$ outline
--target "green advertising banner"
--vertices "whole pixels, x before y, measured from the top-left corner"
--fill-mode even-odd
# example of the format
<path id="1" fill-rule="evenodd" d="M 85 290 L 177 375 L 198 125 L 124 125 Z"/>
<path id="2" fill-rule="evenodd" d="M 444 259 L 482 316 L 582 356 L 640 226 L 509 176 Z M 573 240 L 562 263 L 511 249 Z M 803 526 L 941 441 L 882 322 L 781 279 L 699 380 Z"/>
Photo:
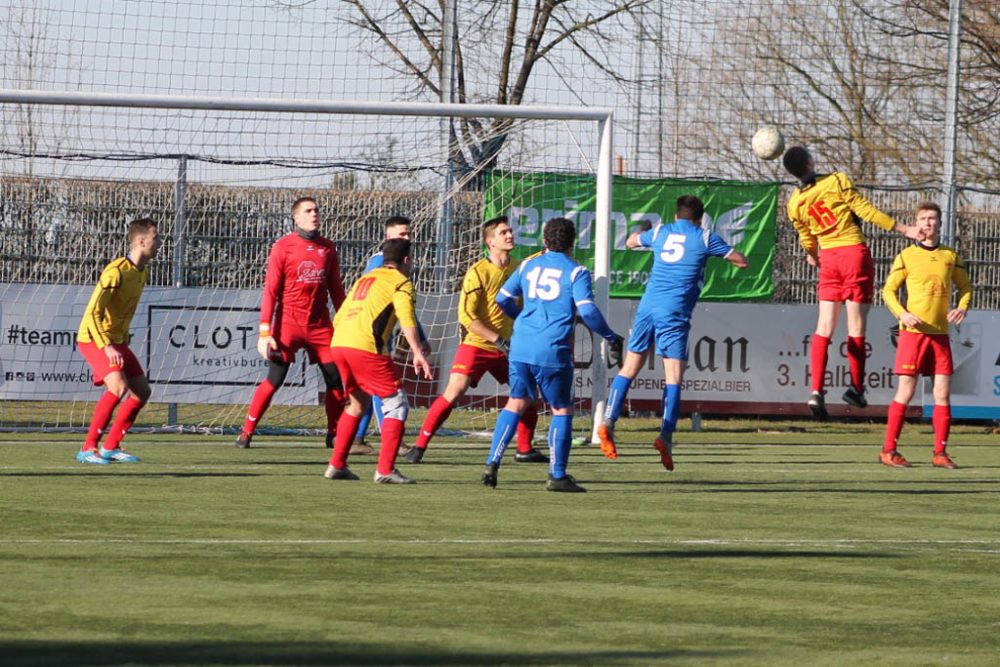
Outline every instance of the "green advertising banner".
<path id="1" fill-rule="evenodd" d="M 610 296 L 622 298 L 641 298 L 652 264 L 651 252 L 627 250 L 625 240 L 645 219 L 653 224 L 674 219 L 676 198 L 684 194 L 695 194 L 705 203 L 704 224 L 749 258 L 750 267 L 742 271 L 719 259 L 710 259 L 706 267 L 702 300 L 731 301 L 768 299 L 773 293 L 772 267 L 776 240 L 777 184 L 714 180 L 642 179 L 614 177 L 611 222 Z M 564 216 L 575 220 L 579 238 L 574 258 L 592 270 L 597 181 L 593 177 L 550 173 L 494 173 L 489 177 L 485 197 L 485 218 L 507 215 L 515 232 L 515 256 L 520 259 L 543 249 L 542 228 L 545 221 L 553 217 Z"/>

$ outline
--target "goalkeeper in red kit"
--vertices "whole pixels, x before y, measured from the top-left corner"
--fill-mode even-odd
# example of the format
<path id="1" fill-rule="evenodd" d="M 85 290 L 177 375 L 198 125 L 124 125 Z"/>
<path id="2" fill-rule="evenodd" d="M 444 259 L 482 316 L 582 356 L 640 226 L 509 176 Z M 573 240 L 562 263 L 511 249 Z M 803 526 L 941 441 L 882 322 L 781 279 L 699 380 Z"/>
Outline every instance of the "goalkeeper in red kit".
<path id="1" fill-rule="evenodd" d="M 293 230 L 272 245 L 268 260 L 260 312 L 259 336 L 256 349 L 269 363 L 268 374 L 254 392 L 242 430 L 234 445 L 239 448 L 250 448 L 251 440 L 277 389 L 281 387 L 298 350 L 306 348 L 310 363 L 318 364 L 326 386 L 327 446 L 331 447 L 337 422 L 343 409 L 345 398 L 340 377 L 329 346 L 333 331 L 328 299 L 338 310 L 345 298 L 336 244 L 319 234 L 319 212 L 316 199 L 303 197 L 295 201 L 292 207 Z"/>
<path id="2" fill-rule="evenodd" d="M 864 220 L 887 231 L 895 231 L 913 240 L 920 240 L 920 232 L 914 227 L 901 225 L 873 205 L 857 191 L 847 175 L 842 172 L 816 174 L 814 158 L 805 147 L 795 145 L 783 155 L 785 169 L 799 180 L 799 185 L 792 194 L 787 205 L 788 217 L 798 233 L 808 264 L 819 267 L 819 283 L 817 291 L 819 306 L 817 325 L 811 341 L 810 352 L 811 393 L 807 405 L 816 418 L 827 417 L 824 386 L 829 346 L 843 306 L 847 316 L 847 352 L 851 381 L 842 398 L 849 405 L 859 408 L 867 407 L 864 381 L 866 320 L 873 299 L 875 274 L 873 261 L 859 222 Z"/>

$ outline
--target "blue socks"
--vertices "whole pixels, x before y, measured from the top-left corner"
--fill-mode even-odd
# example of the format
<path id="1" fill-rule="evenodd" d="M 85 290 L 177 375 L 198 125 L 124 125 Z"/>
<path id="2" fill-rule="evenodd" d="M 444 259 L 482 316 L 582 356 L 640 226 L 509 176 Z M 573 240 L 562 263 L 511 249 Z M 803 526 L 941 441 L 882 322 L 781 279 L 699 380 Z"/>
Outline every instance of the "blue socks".
<path id="1" fill-rule="evenodd" d="M 660 437 L 666 442 L 672 442 L 672 435 L 675 430 L 679 412 L 681 391 L 679 385 L 671 385 L 669 384 L 665 386 L 663 393 L 663 415 L 661 425 Z"/>
<path id="2" fill-rule="evenodd" d="M 612 424 L 619 419 L 622 407 L 627 396 L 632 380 L 619 374 L 613 380 L 611 384 L 607 401 L 604 418 L 606 424 L 609 420 Z"/>
<path id="3" fill-rule="evenodd" d="M 494 464 L 499 465 L 506 449 L 516 433 L 520 417 L 517 413 L 504 409 L 499 412 L 494 431 L 493 438 L 487 464 Z"/>
<path id="4" fill-rule="evenodd" d="M 550 473 L 553 478 L 560 479 L 566 476 L 566 471 L 572 440 L 572 415 L 554 415 L 551 420 L 548 436 L 548 443 L 551 451 L 550 466 Z"/>

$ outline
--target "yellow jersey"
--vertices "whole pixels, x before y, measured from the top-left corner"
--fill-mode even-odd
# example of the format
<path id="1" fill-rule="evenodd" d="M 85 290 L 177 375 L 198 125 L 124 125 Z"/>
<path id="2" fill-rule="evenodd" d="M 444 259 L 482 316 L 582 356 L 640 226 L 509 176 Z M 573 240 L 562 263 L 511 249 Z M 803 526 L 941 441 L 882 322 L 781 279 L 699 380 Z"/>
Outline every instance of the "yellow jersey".
<path id="1" fill-rule="evenodd" d="M 478 319 L 505 339 L 510 340 L 514 322 L 507 317 L 496 303 L 496 298 L 501 287 L 516 270 L 517 262 L 513 260 L 505 267 L 496 266 L 487 257 L 475 263 L 469 268 L 464 277 L 458 307 L 458 318 L 464 337 L 462 343 L 488 351 L 498 351 L 496 345 L 467 329 L 472 320 Z"/>
<path id="2" fill-rule="evenodd" d="M 77 341 L 85 343 L 95 343 L 100 350 L 112 343 L 117 344 L 127 344 L 129 340 L 129 328 L 141 296 L 148 279 L 148 268 L 140 271 L 130 259 L 124 257 L 113 261 L 105 267 L 91 296 L 78 330 Z"/>
<path id="3" fill-rule="evenodd" d="M 897 319 L 905 310 L 920 318 L 924 322 L 916 327 L 900 327 L 905 330 L 930 334 L 948 334 L 947 318 L 953 285 L 958 291 L 958 308 L 968 311 L 972 296 L 971 284 L 963 261 L 952 248 L 942 245 L 930 248 L 917 243 L 906 248 L 895 257 L 882 292 L 884 302 Z M 899 288 L 905 285 L 907 295 L 905 307 L 898 298 Z"/>
<path id="4" fill-rule="evenodd" d="M 333 319 L 334 331 L 330 347 L 347 347 L 379 354 L 388 354 L 390 337 L 397 321 L 403 326 L 417 326 L 415 311 L 415 294 L 412 282 L 395 268 L 379 267 L 365 274 L 356 281 Z"/>
<path id="5" fill-rule="evenodd" d="M 858 219 L 867 221 L 888 231 L 895 227 L 895 221 L 877 208 L 856 190 L 847 175 L 841 172 L 825 175 L 819 175 L 811 182 L 795 189 L 787 204 L 788 217 L 798 233 L 802 247 L 810 254 L 815 254 L 817 250 L 849 246 L 864 243 L 866 238 L 858 223 Z"/>

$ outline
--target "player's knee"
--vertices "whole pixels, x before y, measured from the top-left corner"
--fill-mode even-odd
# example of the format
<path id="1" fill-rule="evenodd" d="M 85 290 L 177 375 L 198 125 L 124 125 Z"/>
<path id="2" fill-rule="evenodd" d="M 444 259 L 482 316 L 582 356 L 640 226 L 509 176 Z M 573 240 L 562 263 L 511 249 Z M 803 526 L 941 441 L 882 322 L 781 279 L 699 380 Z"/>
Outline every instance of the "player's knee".
<path id="1" fill-rule="evenodd" d="M 320 365 L 320 370 L 323 377 L 325 385 L 328 391 L 341 390 L 343 386 L 339 371 L 334 363 L 324 363 Z"/>
<path id="2" fill-rule="evenodd" d="M 276 389 L 281 387 L 286 378 L 290 365 L 282 362 L 271 360 L 269 363 L 269 368 L 267 378 L 268 382 Z"/>
<path id="3" fill-rule="evenodd" d="M 409 411 L 408 399 L 406 393 L 402 390 L 397 390 L 397 392 L 387 397 L 382 397 L 382 409 L 384 418 L 394 419 L 405 422 Z"/>

